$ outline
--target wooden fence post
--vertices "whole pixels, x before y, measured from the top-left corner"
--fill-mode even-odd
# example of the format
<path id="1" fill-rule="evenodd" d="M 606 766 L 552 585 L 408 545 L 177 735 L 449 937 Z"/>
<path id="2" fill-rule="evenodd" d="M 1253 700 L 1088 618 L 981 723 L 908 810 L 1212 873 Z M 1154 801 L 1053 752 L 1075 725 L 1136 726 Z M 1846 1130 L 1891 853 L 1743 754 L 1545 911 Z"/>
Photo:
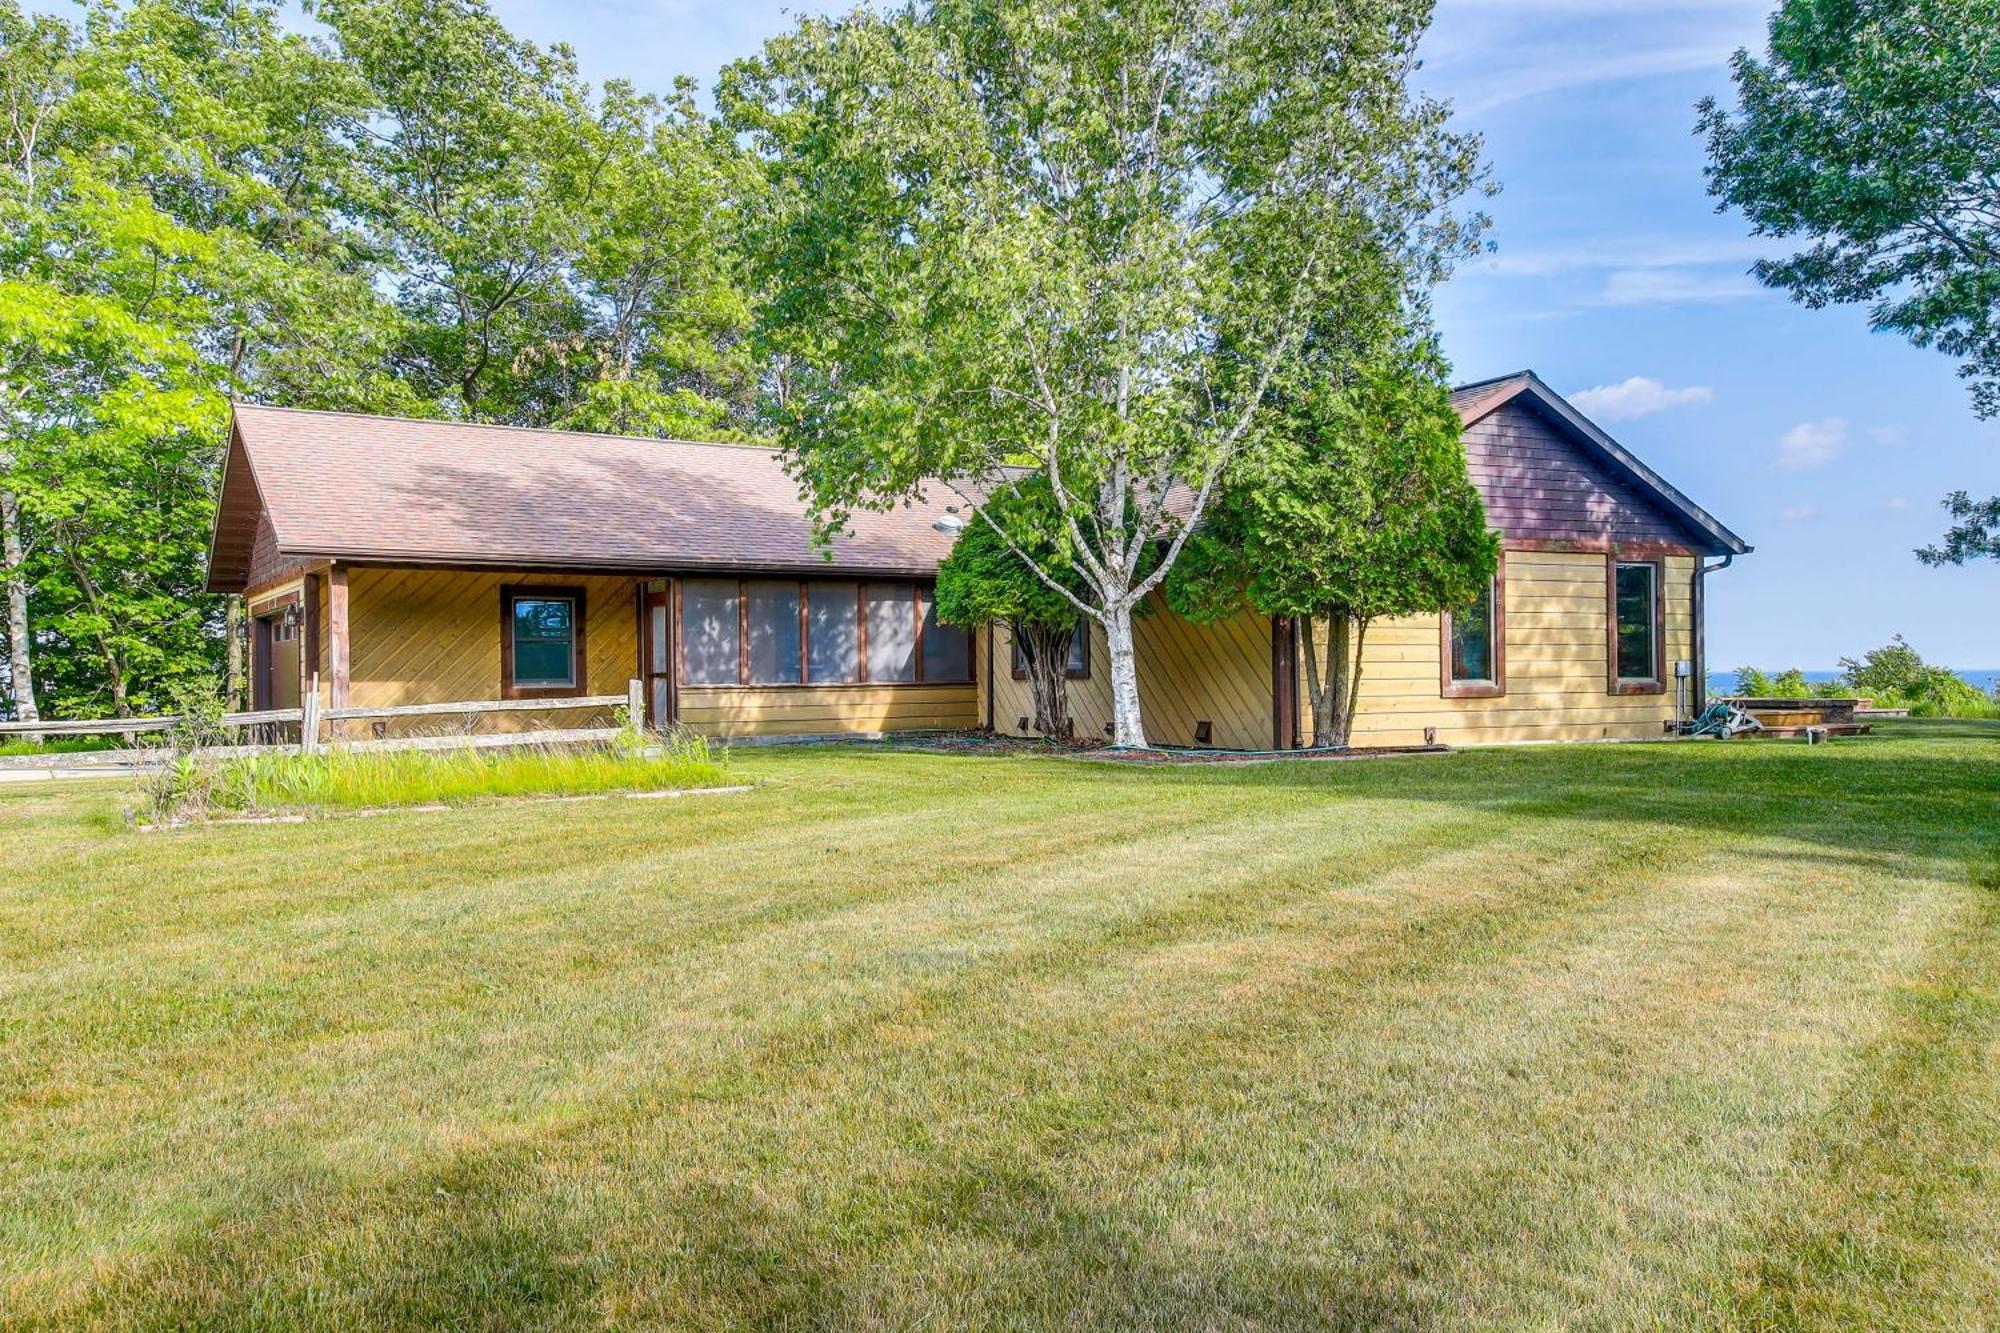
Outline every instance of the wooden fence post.
<path id="1" fill-rule="evenodd" d="M 319 696 L 320 675 L 315 671 L 311 674 L 309 688 L 302 700 L 301 738 L 302 752 L 308 756 L 319 752 L 320 707 Z"/>
<path id="2" fill-rule="evenodd" d="M 645 729 L 645 703 L 644 684 L 640 679 L 628 680 L 627 705 L 629 718 L 628 725 L 633 732 L 642 734 Z"/>

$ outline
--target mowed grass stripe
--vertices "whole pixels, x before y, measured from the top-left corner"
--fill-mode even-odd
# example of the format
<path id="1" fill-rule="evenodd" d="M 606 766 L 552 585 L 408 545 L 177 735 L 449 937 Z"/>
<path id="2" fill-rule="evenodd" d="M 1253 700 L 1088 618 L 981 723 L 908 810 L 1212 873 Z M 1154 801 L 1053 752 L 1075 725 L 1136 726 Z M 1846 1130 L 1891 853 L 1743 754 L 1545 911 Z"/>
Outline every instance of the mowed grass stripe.
<path id="1" fill-rule="evenodd" d="M 976 970 L 914 989 L 873 1014 L 861 1013 L 841 1031 L 829 1030 L 823 1019 L 810 1019 L 727 1064 L 716 1078 L 676 1094 L 660 1088 L 643 1103 L 649 1113 L 671 1118 L 686 1132 L 685 1143 L 742 1146 L 749 1127 L 738 1119 L 711 1123 L 710 1111 L 719 1106 L 755 1108 L 770 1101 L 785 1105 L 787 1079 L 804 1079 L 799 1095 L 812 1107 L 840 1107 L 846 1099 L 828 1080 L 843 1081 L 874 1067 L 869 1053 L 877 1049 L 881 1025 L 898 1026 L 919 1015 L 940 1022 L 954 1001 L 980 1006 L 1007 983 Z M 1259 915 L 1243 906 L 1243 894 L 1254 886 L 1285 885 L 1271 905 L 1289 901 L 1299 893 L 1324 891 L 1320 878 L 1287 873 L 1246 884 L 1219 883 L 1195 902 L 1141 913 L 1125 924 L 1104 932 L 1096 949 L 1066 940 L 1017 959 L 1002 953 L 995 958 L 1009 972 L 1027 967 L 1054 975 L 1093 970 L 1122 952 L 1182 939 L 1188 931 L 1168 925 L 1167 917 L 1214 924 L 1230 934 L 1255 925 Z M 1359 863 L 1337 878 L 1356 886 L 1385 873 L 1402 880 L 1424 863 L 1424 848 L 1408 846 L 1400 857 L 1372 865 Z M 527 1141 L 559 1135 L 566 1156 L 592 1156 L 598 1149 L 582 1150 L 599 1136 L 587 1120 L 557 1128 L 545 1127 Z M 1449 854 L 1451 881 L 1473 886 L 1493 867 L 1482 855 L 1459 850 Z M 1450 895 L 1400 894 L 1395 900 L 1404 911 L 1450 915 Z M 317 1223 L 302 1221 L 297 1240 L 310 1247 L 321 1232 Z M 493 1149 L 504 1157 L 520 1150 L 519 1140 L 504 1140 Z M 970 1031 L 987 1031 L 979 1013 L 963 1015 Z M 1468 836 L 1458 828 L 1450 839 L 1462 849 Z M 1279 827 L 1273 846 L 1285 846 L 1288 829 Z M 1381 906 L 1369 894 L 1349 899 Z M 625 1123 L 622 1111 L 609 1121 L 614 1126 Z M 280 1262 L 288 1266 L 304 1257 L 290 1255 Z M 701 1171 L 700 1164 L 683 1164 L 677 1169 Z M 456 1149 L 462 1159 L 472 1149 L 462 1144 Z"/>
<path id="2" fill-rule="evenodd" d="M 910 952 L 952 939 L 968 964 L 1059 932 L 1066 919 L 1090 925 L 1098 917 L 1078 891 L 1102 887 L 1103 859 L 1087 856 L 1037 872 L 1030 866 L 967 907 L 951 884 L 935 886 L 930 917 L 905 904 L 857 903 L 829 917 L 762 923 L 738 944 L 711 935 L 700 950 L 676 949 L 676 965 L 650 976 L 627 968 L 567 989 L 563 1006 L 547 1006 L 533 985 L 496 985 L 467 1016 L 416 1039 L 346 1041 L 299 1034 L 295 1060 L 272 1048 L 269 1032 L 246 1046 L 259 1056 L 253 1068 L 231 1068 L 226 1057 L 199 1071 L 216 1101 L 213 1118 L 190 1106 L 187 1125 L 243 1117 L 241 1081 L 253 1076 L 280 1086 L 327 1086 L 315 1133 L 338 1132 L 341 1110 L 366 1103 L 375 1109 L 353 1152 L 406 1147 L 401 1129 L 382 1131 L 374 1122 L 406 1109 L 413 1127 L 432 1123 L 458 1097 L 421 1076 L 434 1049 L 448 1049 L 455 1067 L 468 1070 L 466 1114 L 496 1109 L 511 1113 L 508 1089 L 519 1088 L 528 1112 L 550 1078 L 547 1064 L 558 1044 L 564 1069 L 587 1063 L 592 1049 L 573 1040 L 579 1030 L 615 1053 L 612 1068 L 645 1070 L 649 1063 L 634 1046 L 651 1026 L 676 1042 L 721 1031 L 720 1060 L 737 1062 L 746 1043 L 783 1044 L 810 1054 L 832 1045 L 834 1024 L 872 1022 L 871 1016 L 841 1020 L 842 1006 L 864 1004 L 870 995 L 913 974 L 920 982 L 932 970 Z M 1214 864 L 1214 879 L 1150 876 L 1131 900 L 1134 911 L 1155 896 L 1206 883 L 1205 897 L 1228 893 L 1237 884 L 1228 867 L 1239 860 L 1229 834 L 1212 831 L 1201 839 L 1185 839 L 1160 856 L 1160 866 Z M 61 1121 L 103 1135 L 147 1104 L 146 1069 L 108 1097 L 57 1107 Z M 125 1153 L 209 1156 L 219 1146 L 184 1134 L 120 1144 Z M 766 1000 L 748 1013 L 726 1013 L 732 999 L 747 987 Z M 416 979 L 409 992 L 422 1011 L 442 1018 L 441 1007 Z M 1400 860 L 1422 850 L 1415 842 L 1378 850 L 1377 861 Z M 615 1014 L 593 1013 L 594 996 L 608 991 L 621 999 Z M 1468 820 L 1436 837 L 1455 844 L 1467 838 Z M 159 1081 L 180 1083 L 190 1071 L 169 1064 Z M 335 1145 L 331 1157 L 350 1161 L 348 1145 Z M 803 974 L 795 964 L 800 957 L 815 960 Z M 717 998 L 704 1010 L 703 987 Z"/>
<path id="3" fill-rule="evenodd" d="M 1850 1077 L 1808 1132 L 1797 1135 L 1787 1171 L 1758 1236 L 1715 1295 L 1689 1311 L 1687 1327 L 1739 1330 L 1782 1330 L 1836 1327 L 1905 1330 L 1994 1327 L 2000 1316 L 2000 1101 L 1992 1093 L 2000 1081 L 2000 885 L 1975 867 L 1971 883 L 1932 950 L 1901 970 L 1889 993 L 1888 1020 L 1859 1053 Z"/>
<path id="4" fill-rule="evenodd" d="M 1831 1220 L 1886 1229 L 1899 1282 L 1865 1284 L 1874 1306 L 1797 1300 L 1776 1327 L 1850 1327 L 1858 1307 L 1889 1328 L 1991 1324 L 1992 1222 L 1978 1213 L 1999 1077 L 1975 1005 L 1938 1005 L 1922 1045 L 1958 1048 L 1948 1080 L 1865 1078 L 1902 1019 L 1896 985 L 1995 930 L 1964 915 L 1964 865 L 2000 854 L 1992 825 L 1966 819 L 1997 767 L 1978 745 L 1928 750 L 1895 727 L 1881 744 L 1460 755 L 1443 763 L 1068 775 L 1073 766 L 822 755 L 755 757 L 773 815 L 852 816 L 835 839 L 756 891 L 775 904 L 826 893 L 833 907 L 695 943 L 675 874 L 709 856 L 667 857 L 622 885 L 600 843 L 646 848 L 617 816 L 562 824 L 599 869 L 584 883 L 550 869 L 496 881 L 485 920 L 475 891 L 389 893 L 385 912 L 322 911 L 302 937 L 320 947 L 321 995 L 428 1018 L 256 1051 L 254 1024 L 199 1078 L 149 1088 L 152 1117 L 186 1121 L 152 1154 L 62 1123 L 42 1169 L 0 1168 L 36 1213 L 73 1206 L 43 1264 L 0 1288 L 0 1306 L 25 1326 L 977 1326 L 1554 1327 L 1757 1326 L 1768 1309 L 1727 1300 L 1816 1170 L 1803 1138 L 1839 1121 L 1868 1085 L 1880 1124 L 1949 1123 L 1948 1152 L 1851 1153 L 1836 1181 L 1928 1200 Z M 878 814 L 940 806 L 932 857 L 848 851 Z M 1022 889 L 987 858 L 1092 831 L 1114 813 L 1135 814 L 1144 836 L 1034 860 Z M 397 925 L 439 996 L 386 994 Z M 337 976 L 345 917 L 377 933 L 367 968 Z M 249 931 L 220 947 L 228 973 L 273 944 Z M 425 866 L 424 845 L 397 837 L 406 864 Z M 484 1008 L 457 989 L 477 970 Z"/>

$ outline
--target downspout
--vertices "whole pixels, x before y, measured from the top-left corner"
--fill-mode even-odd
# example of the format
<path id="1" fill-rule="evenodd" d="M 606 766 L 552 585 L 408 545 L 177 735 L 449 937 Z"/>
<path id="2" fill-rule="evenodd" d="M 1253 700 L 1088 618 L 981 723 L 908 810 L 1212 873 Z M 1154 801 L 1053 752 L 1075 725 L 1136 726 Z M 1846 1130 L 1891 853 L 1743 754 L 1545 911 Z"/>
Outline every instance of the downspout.
<path id="1" fill-rule="evenodd" d="M 1693 597 L 1695 628 L 1694 697 L 1693 713 L 1697 716 L 1706 711 L 1707 703 L 1708 668 L 1706 648 L 1706 623 L 1705 580 L 1707 575 L 1728 569 L 1733 563 L 1735 553 L 1725 553 L 1719 564 L 1707 565 L 1697 559 L 1692 593 Z"/>

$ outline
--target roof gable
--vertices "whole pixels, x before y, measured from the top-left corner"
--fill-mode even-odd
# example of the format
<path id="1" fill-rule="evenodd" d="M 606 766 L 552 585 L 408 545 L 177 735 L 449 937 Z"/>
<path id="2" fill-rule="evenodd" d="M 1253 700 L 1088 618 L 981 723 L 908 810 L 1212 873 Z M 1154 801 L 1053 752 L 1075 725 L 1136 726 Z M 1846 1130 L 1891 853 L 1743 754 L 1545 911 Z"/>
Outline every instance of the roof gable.
<path id="1" fill-rule="evenodd" d="M 1451 396 L 1466 428 L 1469 456 L 1486 440 L 1497 449 L 1510 442 L 1524 443 L 1527 455 L 1517 463 L 1497 455 L 1485 461 L 1490 483 L 1480 489 L 1502 529 L 1523 536 L 1545 534 L 1517 530 L 1506 521 L 1511 516 L 1517 525 L 1570 525 L 1576 529 L 1562 535 L 1620 537 L 1621 532 L 1643 529 L 1656 517 L 1666 523 L 1676 538 L 1712 554 L 1742 554 L 1752 550 L 1742 539 L 1670 484 L 1529 371 L 1463 386 Z M 1568 468 L 1554 451 L 1559 442 L 1576 451 Z M 1520 428 L 1523 422 L 1539 422 L 1546 428 L 1540 432 Z"/>

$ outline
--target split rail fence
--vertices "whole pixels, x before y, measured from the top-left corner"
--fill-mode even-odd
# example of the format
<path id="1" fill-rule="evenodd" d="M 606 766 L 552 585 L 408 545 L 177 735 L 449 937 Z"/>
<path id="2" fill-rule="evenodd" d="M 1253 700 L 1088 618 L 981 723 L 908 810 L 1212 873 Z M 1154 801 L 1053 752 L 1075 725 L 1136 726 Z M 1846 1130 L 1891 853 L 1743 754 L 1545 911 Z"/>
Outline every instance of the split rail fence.
<path id="1" fill-rule="evenodd" d="M 468 701 L 361 708 L 322 708 L 319 702 L 316 676 L 300 707 L 224 713 L 219 720 L 224 729 L 236 735 L 237 744 L 205 748 L 207 752 L 224 757 L 281 751 L 318 753 L 330 744 L 358 750 L 499 748 L 527 744 L 603 743 L 622 734 L 618 726 L 536 728 L 481 734 L 472 730 L 483 717 L 627 709 L 631 718 L 643 717 L 643 683 L 631 680 L 625 694 L 539 699 Z M 139 738 L 171 731 L 183 720 L 172 714 L 121 718 L 0 723 L 0 740 L 16 737 L 58 738 L 108 736 L 124 737 L 124 749 L 14 756 L 13 761 L 52 763 L 65 767 L 125 764 L 154 756 L 158 747 L 146 747 Z M 457 731 L 389 737 L 377 734 L 379 723 L 439 718 L 457 723 Z M 358 723 L 370 730 L 364 738 L 350 735 Z"/>

